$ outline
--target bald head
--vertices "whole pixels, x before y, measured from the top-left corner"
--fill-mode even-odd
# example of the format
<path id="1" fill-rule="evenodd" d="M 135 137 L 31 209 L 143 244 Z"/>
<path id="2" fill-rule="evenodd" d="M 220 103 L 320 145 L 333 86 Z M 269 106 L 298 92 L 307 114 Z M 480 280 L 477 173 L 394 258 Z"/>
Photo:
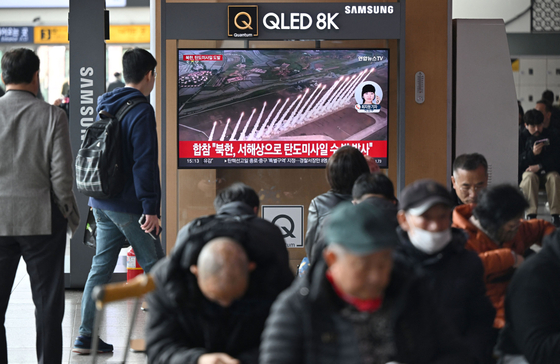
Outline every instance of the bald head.
<path id="1" fill-rule="evenodd" d="M 191 272 L 197 276 L 198 285 L 202 292 L 208 299 L 217 303 L 225 307 L 229 306 L 235 300 L 243 296 L 246 291 L 248 286 L 249 274 L 252 269 L 252 265 L 249 261 L 246 253 L 242 246 L 231 238 L 222 237 L 211 240 L 204 246 L 199 255 L 196 266 L 191 266 Z"/>

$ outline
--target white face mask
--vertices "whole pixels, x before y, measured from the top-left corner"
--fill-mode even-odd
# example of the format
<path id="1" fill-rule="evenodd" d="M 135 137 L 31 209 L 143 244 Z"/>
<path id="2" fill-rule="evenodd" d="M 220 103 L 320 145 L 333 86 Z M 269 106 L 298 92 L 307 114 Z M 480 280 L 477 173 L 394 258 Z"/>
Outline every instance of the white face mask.
<path id="1" fill-rule="evenodd" d="M 408 233 L 409 238 L 412 244 L 419 250 L 425 253 L 430 255 L 438 252 L 442 250 L 452 239 L 451 228 L 438 232 L 432 232 L 428 231 L 418 228 L 412 228 Z"/>

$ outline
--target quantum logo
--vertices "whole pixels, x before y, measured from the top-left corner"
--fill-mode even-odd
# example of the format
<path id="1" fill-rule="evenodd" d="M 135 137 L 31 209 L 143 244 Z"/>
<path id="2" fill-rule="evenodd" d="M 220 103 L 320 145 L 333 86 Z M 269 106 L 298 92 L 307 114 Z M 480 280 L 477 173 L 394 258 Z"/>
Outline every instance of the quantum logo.
<path id="1" fill-rule="evenodd" d="M 258 5 L 228 5 L 228 37 L 245 38 L 250 38 L 258 36 Z"/>

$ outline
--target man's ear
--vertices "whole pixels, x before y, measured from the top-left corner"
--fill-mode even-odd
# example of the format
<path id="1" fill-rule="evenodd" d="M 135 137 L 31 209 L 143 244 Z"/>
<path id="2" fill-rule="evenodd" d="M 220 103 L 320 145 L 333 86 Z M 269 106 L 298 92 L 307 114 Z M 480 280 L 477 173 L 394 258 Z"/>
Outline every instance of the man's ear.
<path id="1" fill-rule="evenodd" d="M 146 73 L 143 79 L 144 81 L 149 82 L 153 74 L 153 71 L 150 71 Z"/>
<path id="2" fill-rule="evenodd" d="M 198 267 L 195 265 L 191 265 L 190 268 L 190 272 L 198 278 Z"/>
<path id="3" fill-rule="evenodd" d="M 259 209 L 256 205 L 253 209 L 253 210 L 256 216 L 257 215 L 258 216 Z"/>
<path id="4" fill-rule="evenodd" d="M 401 228 L 405 231 L 410 231 L 410 226 L 407 220 L 406 219 L 405 212 L 402 210 L 400 210 L 397 214 L 397 219 Z"/>
<path id="5" fill-rule="evenodd" d="M 254 262 L 249 262 L 248 266 L 249 272 L 251 272 L 255 270 L 257 266 L 258 265 Z"/>
<path id="6" fill-rule="evenodd" d="M 323 250 L 323 256 L 326 263 L 328 267 L 330 267 L 335 263 L 337 259 L 337 255 L 329 249 L 328 248 Z"/>
<path id="7" fill-rule="evenodd" d="M 451 179 L 453 187 L 454 188 L 456 188 L 456 183 L 455 179 L 453 175 L 451 175 Z"/>

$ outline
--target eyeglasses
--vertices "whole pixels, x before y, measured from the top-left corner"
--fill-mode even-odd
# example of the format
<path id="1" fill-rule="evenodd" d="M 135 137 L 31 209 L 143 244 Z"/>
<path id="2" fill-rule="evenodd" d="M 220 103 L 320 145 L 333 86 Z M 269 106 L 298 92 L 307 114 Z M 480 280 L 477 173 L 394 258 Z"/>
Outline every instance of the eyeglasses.
<path id="1" fill-rule="evenodd" d="M 475 193 L 484 188 L 485 187 L 479 186 L 462 186 L 459 188 L 461 192 L 466 193 L 470 192 L 472 189 Z"/>

